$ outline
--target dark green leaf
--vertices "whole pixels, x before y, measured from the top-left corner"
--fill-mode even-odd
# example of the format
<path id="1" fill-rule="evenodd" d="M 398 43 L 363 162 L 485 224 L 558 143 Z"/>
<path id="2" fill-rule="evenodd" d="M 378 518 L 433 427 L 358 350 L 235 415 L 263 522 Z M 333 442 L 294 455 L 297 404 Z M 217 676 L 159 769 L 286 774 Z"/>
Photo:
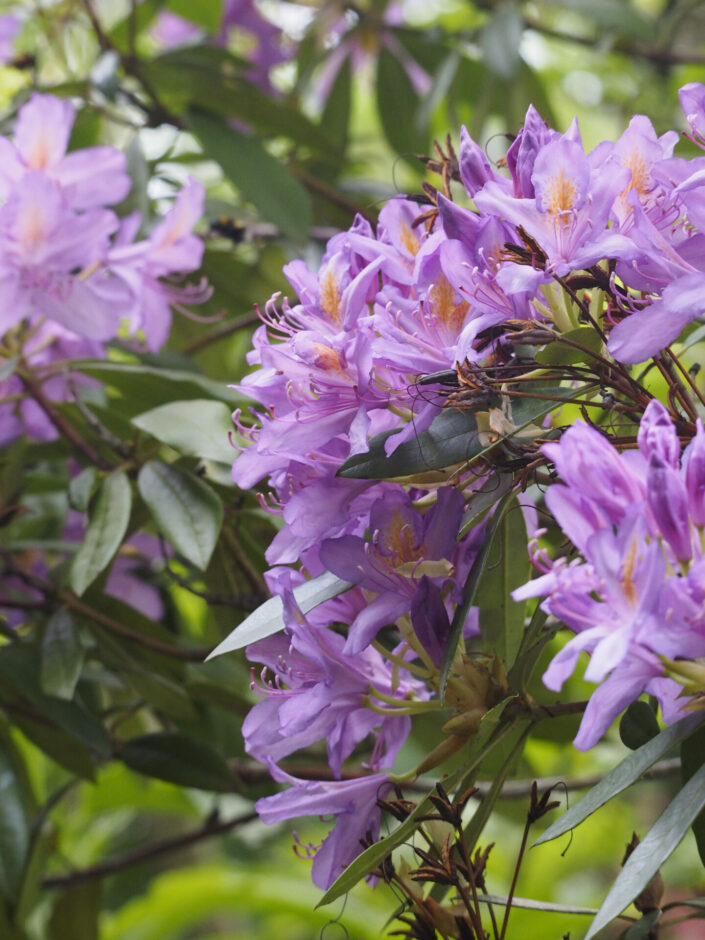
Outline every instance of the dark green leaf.
<path id="1" fill-rule="evenodd" d="M 702 713 L 687 716 L 664 730 L 646 744 L 628 756 L 559 819 L 548 828 L 534 844 L 537 845 L 557 838 L 576 826 L 611 799 L 626 789 L 673 747 L 689 736 L 705 717 Z"/>
<path id="2" fill-rule="evenodd" d="M 705 726 L 701 726 L 682 743 L 680 748 L 681 762 L 681 776 L 684 784 L 692 778 L 705 762 Z M 705 812 L 701 812 L 694 821 L 692 827 L 701 861 L 705 864 Z"/>
<path id="3" fill-rule="evenodd" d="M 444 650 L 439 683 L 439 696 L 443 702 L 445 692 L 458 645 L 470 608 L 474 605 L 476 595 L 492 549 L 503 519 L 513 497 L 509 492 L 500 502 L 488 526 L 484 542 L 473 563 L 463 590 L 463 599 L 456 609 Z"/>
<path id="4" fill-rule="evenodd" d="M 143 466 L 138 477 L 138 489 L 158 529 L 177 551 L 197 567 L 203 570 L 207 567 L 222 526 L 223 508 L 220 499 L 210 486 L 190 473 L 158 461 L 151 461 Z"/>
<path id="5" fill-rule="evenodd" d="M 262 213 L 263 217 L 277 224 L 284 233 L 296 238 L 306 238 L 311 224 L 311 203 L 307 192 L 282 164 L 270 154 L 256 137 L 247 135 L 228 125 L 224 120 L 202 111 L 191 109 L 188 116 L 189 127 L 202 145 L 205 154 L 220 165 L 224 173 L 238 188 L 245 199 L 253 204 Z"/>
<path id="6" fill-rule="evenodd" d="M 278 595 L 269 599 L 251 614 L 210 653 L 208 659 L 242 648 L 256 641 L 277 633 L 284 628 L 282 600 Z M 318 577 L 296 587 L 293 594 L 303 614 L 307 613 L 324 602 L 347 591 L 353 585 L 326 571 Z"/>
<path id="7" fill-rule="evenodd" d="M 424 153 L 427 147 L 427 134 L 418 130 L 415 119 L 419 104 L 419 99 L 404 66 L 394 54 L 383 46 L 380 51 L 377 68 L 377 105 L 384 133 L 389 143 L 398 153 L 409 156 Z"/>
<path id="8" fill-rule="evenodd" d="M 165 401 L 172 401 L 176 398 L 190 398 L 201 397 L 205 391 L 211 398 L 235 404 L 247 401 L 240 393 L 230 388 L 224 383 L 216 382 L 195 372 L 154 367 L 141 362 L 117 362 L 101 360 L 78 360 L 72 364 L 76 370 L 95 376 L 126 394 L 136 391 L 141 397 L 146 395 L 150 398 L 157 394 Z"/>
<path id="9" fill-rule="evenodd" d="M 199 0 L 195 3 L 191 0 L 166 0 L 165 9 L 186 19 L 210 33 L 217 33 L 220 27 L 222 15 L 223 0 Z"/>
<path id="10" fill-rule="evenodd" d="M 97 475 L 97 469 L 93 466 L 89 466 L 71 480 L 68 490 L 69 503 L 72 508 L 83 513 L 87 512 Z"/>
<path id="11" fill-rule="evenodd" d="M 129 522 L 132 498 L 129 480 L 123 471 L 115 471 L 106 477 L 100 489 L 83 542 L 72 561 L 69 576 L 71 586 L 77 595 L 81 596 L 99 574 L 109 565 L 121 544 Z"/>
<path id="12" fill-rule="evenodd" d="M 14 725 L 46 756 L 71 773 L 82 779 L 93 780 L 95 776 L 95 762 L 91 750 L 70 735 L 43 719 L 31 717 L 9 710 Z"/>
<path id="13" fill-rule="evenodd" d="M 173 401 L 139 415 L 132 419 L 133 424 L 184 455 L 209 459 L 231 464 L 237 454 L 229 441 L 229 435 L 235 433 L 231 410 L 223 402 L 200 399 L 183 401 Z"/>
<path id="14" fill-rule="evenodd" d="M 46 694 L 69 700 L 73 698 L 74 691 L 80 675 L 84 657 L 84 649 L 80 641 L 76 625 L 70 612 L 64 608 L 51 615 L 46 627 L 41 648 L 41 688 Z"/>
<path id="15" fill-rule="evenodd" d="M 524 625 L 525 602 L 515 602 L 510 593 L 528 580 L 530 564 L 528 554 L 523 548 L 527 543 L 526 528 L 522 511 L 518 502 L 512 499 L 499 522 L 475 596 L 473 603 L 480 608 L 480 626 L 485 650 L 490 653 L 496 652 L 503 660 L 507 669 L 513 665 L 522 640 Z"/>
<path id="16" fill-rule="evenodd" d="M 190 697 L 182 686 L 164 676 L 144 670 L 128 670 L 120 670 L 125 680 L 137 693 L 142 698 L 159 711 L 175 719 L 189 721 L 197 718 Z"/>
<path id="17" fill-rule="evenodd" d="M 0 892 L 10 902 L 14 901 L 20 888 L 22 876 L 30 843 L 30 822 L 27 804 L 17 772 L 17 755 L 9 742 L 0 737 Z"/>
<path id="18" fill-rule="evenodd" d="M 479 432 L 474 414 L 466 410 L 448 408 L 442 410 L 429 427 L 415 438 L 399 445 L 391 456 L 386 456 L 385 443 L 391 435 L 388 431 L 373 438 L 368 452 L 349 458 L 338 471 L 338 475 L 347 478 L 378 479 L 393 479 L 452 467 L 459 463 L 472 460 L 487 453 L 499 444 L 504 438 L 487 442 L 487 435 Z M 505 436 L 511 437 L 537 421 L 555 408 L 559 402 L 581 397 L 588 388 L 532 387 L 532 394 L 548 395 L 550 399 L 521 399 L 512 404 L 509 419 L 513 431 Z"/>
<path id="19" fill-rule="evenodd" d="M 100 912 L 100 883 L 97 879 L 75 884 L 63 890 L 54 904 L 49 924 L 48 940 L 98 940 L 98 916 Z"/>
<path id="20" fill-rule="evenodd" d="M 651 936 L 651 929 L 658 921 L 661 915 L 661 910 L 653 910 L 643 916 L 637 921 L 630 925 L 625 932 L 621 934 L 619 940 L 642 940 Z"/>
<path id="21" fill-rule="evenodd" d="M 523 30 L 523 20 L 521 10 L 517 3 L 507 0 L 496 6 L 481 34 L 481 45 L 484 62 L 488 70 L 506 81 L 511 81 L 515 78 L 521 61 L 519 47 Z"/>
<path id="22" fill-rule="evenodd" d="M 575 343 L 594 353 L 599 353 L 603 342 L 594 327 L 584 326 L 562 334 L 557 334 L 556 340 L 546 346 L 535 354 L 535 359 L 538 363 L 546 365 L 563 365 L 579 363 L 589 363 L 593 358 L 587 353 L 569 344 Z"/>
<path id="23" fill-rule="evenodd" d="M 654 711 L 648 703 L 643 701 L 637 701 L 630 704 L 624 713 L 620 721 L 619 731 L 622 742 L 631 750 L 635 750 L 647 743 L 659 733 L 660 729 Z"/>
<path id="24" fill-rule="evenodd" d="M 35 713 L 32 717 L 48 726 L 53 733 L 58 725 L 74 739 L 92 750 L 101 757 L 108 757 L 111 751 L 110 740 L 102 724 L 91 714 L 78 704 L 48 695 L 41 688 L 39 682 L 40 667 L 35 655 L 29 648 L 14 644 L 0 648 L 0 692 L 11 704 L 18 698 L 30 703 Z M 20 716 L 13 712 L 13 719 Z"/>
<path id="25" fill-rule="evenodd" d="M 227 765 L 219 753 L 203 742 L 189 736 L 174 732 L 158 732 L 134 738 L 127 742 L 120 751 L 120 757 L 129 768 L 142 774 L 180 785 L 218 792 L 231 792 L 236 783 Z"/>
<path id="26" fill-rule="evenodd" d="M 510 490 L 513 480 L 513 473 L 495 471 L 490 473 L 481 487 L 471 493 L 466 500 L 466 509 L 459 532 L 460 537 L 464 536 L 475 526 L 485 513 L 503 497 Z"/>
<path id="27" fill-rule="evenodd" d="M 695 818 L 705 805 L 705 765 L 704 763 L 673 799 L 625 863 L 589 929 L 585 940 L 589 940 L 614 919 L 644 888 L 681 841 Z"/>
<path id="28" fill-rule="evenodd" d="M 143 65 L 148 78 L 158 90 L 162 92 L 173 108 L 181 113 L 191 109 L 222 119 L 237 119 L 245 124 L 260 138 L 285 136 L 297 144 L 310 148 L 323 158 L 336 150 L 336 142 L 327 131 L 310 121 L 301 111 L 285 100 L 277 100 L 243 76 L 250 64 L 227 51 L 209 44 L 174 49 Z"/>

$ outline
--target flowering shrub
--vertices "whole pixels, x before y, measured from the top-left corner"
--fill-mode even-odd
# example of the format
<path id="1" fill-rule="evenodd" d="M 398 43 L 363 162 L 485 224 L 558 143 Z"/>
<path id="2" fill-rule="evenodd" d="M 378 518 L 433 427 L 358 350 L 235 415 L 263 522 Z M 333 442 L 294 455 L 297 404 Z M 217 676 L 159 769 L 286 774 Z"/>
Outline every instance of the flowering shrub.
<path id="1" fill-rule="evenodd" d="M 702 695 L 685 663 L 705 655 L 702 577 L 704 396 L 672 346 L 702 311 L 701 158 L 673 157 L 676 132 L 658 136 L 647 117 L 637 115 L 620 138 L 585 153 L 576 121 L 564 135 L 553 131 L 532 107 L 498 171 L 465 131 L 458 156 L 440 151 L 433 167 L 443 175 L 442 191 L 426 188 L 430 211 L 405 197 L 388 201 L 375 230 L 362 218 L 329 242 L 317 273 L 297 261 L 284 268 L 299 302 L 274 297 L 267 305 L 248 360 L 255 368 L 238 387 L 261 404 L 253 426 L 236 419 L 245 444 L 232 475 L 242 489 L 268 478 L 262 506 L 281 515 L 282 526 L 268 549 L 269 586 L 282 600 L 282 615 L 256 627 L 265 637 L 247 647 L 248 658 L 264 664 L 257 703 L 244 725 L 247 752 L 268 762 L 274 779 L 291 789 L 256 803 L 264 822 L 331 812 L 338 821 L 314 859 L 313 878 L 322 889 L 352 883 L 341 873 L 352 858 L 378 838 L 378 814 L 392 788 L 466 748 L 497 709 L 506 721 L 538 719 L 521 677 L 528 636 L 541 648 L 562 624 L 576 634 L 554 657 L 542 681 L 558 692 L 584 650 L 591 655 L 585 678 L 599 684 L 584 712 L 575 746 L 590 749 L 624 709 L 645 691 L 654 696 L 668 725 L 683 717 Z M 547 475 L 561 479 L 540 500 L 571 546 L 551 561 L 527 498 L 522 496 L 540 576 L 522 584 L 524 545 L 508 542 L 508 520 L 521 509 L 515 495 Z M 389 774 L 414 715 L 436 713 L 447 739 L 414 770 Z M 278 765 L 283 758 L 318 741 L 326 743 L 333 780 L 313 783 L 287 774 Z M 472 606 L 491 573 L 488 548 L 502 531 L 503 596 Z M 694 142 L 703 140 L 705 85 L 687 85 L 680 95 Z M 372 747 L 365 777 L 342 778 L 343 763 L 369 736 Z M 628 366 L 651 358 L 663 377 L 663 403 Z M 326 580 L 329 599 L 304 609 L 296 600 L 309 579 Z M 546 597 L 530 624 L 543 612 L 556 626 L 529 628 L 525 600 Z M 562 427 L 562 401 L 580 404 L 584 420 Z M 216 653 L 250 638 L 247 621 Z M 383 854 L 350 869 L 358 877 L 373 871 Z M 449 181 L 462 182 L 461 205 Z"/>

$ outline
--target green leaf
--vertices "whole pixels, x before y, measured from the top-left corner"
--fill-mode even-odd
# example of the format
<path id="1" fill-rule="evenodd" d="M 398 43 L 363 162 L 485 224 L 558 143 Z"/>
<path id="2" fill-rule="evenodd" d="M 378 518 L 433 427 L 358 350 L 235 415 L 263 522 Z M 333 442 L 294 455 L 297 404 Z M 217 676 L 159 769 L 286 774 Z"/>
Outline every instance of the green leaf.
<path id="1" fill-rule="evenodd" d="M 236 782 L 226 763 L 217 751 L 201 741 L 189 736 L 174 732 L 156 732 L 131 739 L 122 747 L 119 757 L 131 769 L 145 775 L 183 786 L 218 792 L 231 792 L 235 787 Z"/>
<path id="2" fill-rule="evenodd" d="M 573 342 L 596 354 L 600 352 L 602 345 L 601 337 L 593 327 L 584 326 L 562 334 L 557 334 L 557 338 L 535 354 L 536 362 L 546 365 L 564 365 L 590 362 L 593 358 L 590 354 L 569 344 Z"/>
<path id="3" fill-rule="evenodd" d="M 52 733 L 59 727 L 74 739 L 104 758 L 111 754 L 111 742 L 105 729 L 98 719 L 78 704 L 48 695 L 41 688 L 39 682 L 40 666 L 35 654 L 27 647 L 14 644 L 0 648 L 0 686 L 2 697 L 12 704 L 14 700 L 12 695 L 31 704 L 36 714 L 31 717 L 49 727 Z M 19 712 L 12 711 L 13 720 L 19 720 Z"/>
<path id="4" fill-rule="evenodd" d="M 653 927 L 659 920 L 662 912 L 659 910 L 652 910 L 628 927 L 625 932 L 621 934 L 619 940 L 642 940 L 651 936 L 651 931 Z"/>
<path id="5" fill-rule="evenodd" d="M 78 635 L 76 625 L 70 612 L 64 608 L 52 615 L 47 624 L 41 646 L 41 689 L 48 695 L 67 700 L 72 699 L 82 668 L 85 652 Z"/>
<path id="6" fill-rule="evenodd" d="M 583 821 L 596 810 L 634 783 L 647 770 L 672 748 L 687 738 L 705 717 L 702 713 L 687 716 L 664 730 L 636 751 L 629 755 L 609 773 L 581 799 L 553 824 L 535 841 L 534 846 L 550 841 L 562 835 Z"/>
<path id="7" fill-rule="evenodd" d="M 242 394 L 230 388 L 224 383 L 216 382 L 196 372 L 181 370 L 161 368 L 138 362 L 120 362 L 101 360 L 78 360 L 72 363 L 72 368 L 96 377 L 126 393 L 137 391 L 141 395 L 151 398 L 158 393 L 165 401 L 171 402 L 176 398 L 187 398 L 202 397 L 204 392 L 213 398 L 235 404 L 247 401 Z"/>
<path id="8" fill-rule="evenodd" d="M 419 106 L 419 99 L 404 66 L 394 54 L 383 46 L 380 50 L 377 67 L 377 106 L 385 136 L 392 147 L 400 154 L 411 156 L 422 153 L 426 150 L 428 141 L 425 130 L 419 130 L 416 123 L 416 116 Z"/>
<path id="9" fill-rule="evenodd" d="M 351 88 L 351 66 L 350 59 L 346 58 L 339 70 L 329 94 L 321 118 L 321 123 L 332 141 L 336 142 L 340 152 L 344 152 L 347 141 L 352 99 Z"/>
<path id="10" fill-rule="evenodd" d="M 207 567 L 222 526 L 223 508 L 220 499 L 210 486 L 190 473 L 158 461 L 151 461 L 143 466 L 138 475 L 138 485 L 139 491 L 158 529 L 180 554 L 201 570 Z"/>
<path id="11" fill-rule="evenodd" d="M 100 882 L 96 880 L 74 884 L 61 892 L 54 904 L 49 924 L 48 940 L 98 940 L 98 918 L 100 911 Z"/>
<path id="12" fill-rule="evenodd" d="M 522 511 L 518 501 L 511 500 L 499 521 L 478 586 L 473 603 L 480 608 L 480 626 L 485 650 L 490 653 L 495 652 L 502 658 L 508 670 L 513 665 L 523 638 L 525 602 L 515 602 L 510 593 L 528 580 L 530 564 L 527 551 L 521 549 L 527 543 L 526 528 Z"/>
<path id="13" fill-rule="evenodd" d="M 481 579 L 486 569 L 492 548 L 513 495 L 509 492 L 500 502 L 489 524 L 483 545 L 475 558 L 464 587 L 462 601 L 456 608 L 444 650 L 439 681 L 439 695 L 443 702 L 446 688 L 457 649 L 468 614 L 474 603 Z"/>
<path id="14" fill-rule="evenodd" d="M 223 0 L 199 0 L 195 2 L 191 0 L 167 0 L 164 8 L 182 17 L 211 33 L 217 33 L 220 27 L 222 16 Z"/>
<path id="15" fill-rule="evenodd" d="M 705 763 L 676 795 L 625 863 L 587 933 L 585 940 L 589 940 L 616 917 L 642 890 L 676 848 L 698 814 L 705 805 Z"/>
<path id="16" fill-rule="evenodd" d="M 14 373 L 20 357 L 18 356 L 12 356 L 0 359 L 0 381 L 4 381 L 12 376 Z"/>
<path id="17" fill-rule="evenodd" d="M 459 532 L 459 537 L 463 537 L 474 527 L 484 514 L 504 496 L 511 489 L 514 475 L 510 472 L 495 471 L 489 474 L 482 486 L 470 493 L 466 501 L 466 509 Z"/>
<path id="18" fill-rule="evenodd" d="M 687 783 L 705 763 L 705 726 L 701 726 L 682 743 L 680 748 L 681 764 L 681 775 L 683 783 Z M 705 812 L 701 812 L 694 821 L 692 827 L 701 861 L 705 864 Z"/>
<path id="19" fill-rule="evenodd" d="M 72 562 L 69 574 L 69 579 L 72 589 L 80 597 L 103 570 L 109 565 L 121 544 L 129 522 L 132 498 L 129 480 L 123 471 L 115 471 L 106 477 L 100 489 L 91 518 L 82 543 Z"/>
<path id="20" fill-rule="evenodd" d="M 660 728 L 653 709 L 647 702 L 637 701 L 630 704 L 621 718 L 619 728 L 620 737 L 625 746 L 635 751 L 659 734 Z"/>
<path id="21" fill-rule="evenodd" d="M 30 822 L 27 804 L 17 772 L 16 764 L 17 756 L 10 744 L 0 737 L 0 847 L 0 893 L 10 902 L 14 901 L 20 888 L 25 864 L 30 844 Z"/>
<path id="22" fill-rule="evenodd" d="M 463 462 L 471 461 L 487 453 L 500 444 L 502 440 L 513 437 L 557 407 L 558 402 L 552 399 L 566 402 L 584 395 L 589 386 L 577 389 L 558 386 L 532 387 L 532 393 L 550 396 L 551 400 L 537 399 L 521 399 L 512 404 L 509 414 L 512 431 L 504 437 L 488 442 L 485 435 L 479 432 L 474 414 L 466 409 L 444 408 L 428 428 L 416 437 L 398 446 L 391 456 L 386 456 L 385 443 L 392 434 L 385 432 L 374 437 L 370 443 L 369 452 L 350 457 L 337 472 L 339 476 L 347 478 L 376 479 L 391 479 L 449 468 Z"/>
<path id="23" fill-rule="evenodd" d="M 132 424 L 184 455 L 214 460 L 231 464 L 237 454 L 229 441 L 229 436 L 234 430 L 231 410 L 223 402 L 200 399 L 183 401 L 173 401 L 138 415 L 132 419 Z"/>
<path id="24" fill-rule="evenodd" d="M 276 596 L 266 601 L 233 630 L 209 655 L 206 661 L 225 653 L 240 649 L 256 641 L 277 633 L 284 628 L 282 597 Z M 326 571 L 316 578 L 296 587 L 293 592 L 296 601 L 303 615 L 323 603 L 345 592 L 353 585 Z"/>
<path id="25" fill-rule="evenodd" d="M 83 513 L 87 512 L 90 501 L 97 476 L 97 470 L 93 465 L 85 469 L 70 481 L 68 489 L 68 493 L 69 503 L 72 508 Z"/>
<path id="26" fill-rule="evenodd" d="M 373 870 L 396 848 L 411 837 L 433 806 L 428 797 L 436 792 L 434 788 L 399 826 L 388 835 L 367 848 L 352 862 L 323 895 L 317 907 L 331 903 L 350 890 Z M 497 724 L 508 702 L 502 702 L 483 717 L 477 734 L 471 744 L 468 759 L 462 766 L 440 780 L 444 788 L 449 793 L 460 784 L 465 790 L 469 785 L 473 773 L 489 753 L 511 733 L 513 725 L 498 729 Z"/>
<path id="27" fill-rule="evenodd" d="M 523 31 L 523 20 L 520 7 L 514 2 L 508 0 L 497 5 L 482 32 L 480 41 L 484 62 L 488 70 L 506 81 L 511 81 L 515 78 L 521 62 L 519 47 Z"/>
<path id="28" fill-rule="evenodd" d="M 307 237 L 311 222 L 311 205 L 308 193 L 280 162 L 271 155 L 256 137 L 246 135 L 227 124 L 224 120 L 202 111 L 191 109 L 188 115 L 188 125 L 203 147 L 205 155 L 218 163 L 227 177 L 236 185 L 245 199 L 253 204 L 265 218 L 278 225 L 281 230 L 294 238 L 303 239 Z"/>

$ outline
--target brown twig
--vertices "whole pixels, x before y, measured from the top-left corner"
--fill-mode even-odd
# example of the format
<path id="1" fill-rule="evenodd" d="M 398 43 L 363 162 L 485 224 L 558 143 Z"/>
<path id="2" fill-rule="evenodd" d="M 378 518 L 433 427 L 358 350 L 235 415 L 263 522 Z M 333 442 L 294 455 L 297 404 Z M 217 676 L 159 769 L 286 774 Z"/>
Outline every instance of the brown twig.
<path id="1" fill-rule="evenodd" d="M 99 863 L 90 867 L 73 871 L 63 875 L 48 876 L 42 880 L 42 887 L 47 889 L 64 888 L 102 878 L 141 863 L 188 847 L 208 838 L 226 833 L 257 818 L 257 813 L 253 811 L 226 821 L 208 820 L 197 830 L 169 839 L 160 840 L 142 848 Z"/>
<path id="2" fill-rule="evenodd" d="M 233 320 L 229 320 L 214 330 L 199 337 L 185 345 L 180 352 L 185 355 L 192 355 L 200 351 L 209 345 L 225 338 L 238 331 L 256 324 L 260 322 L 260 317 L 255 311 L 241 316 Z"/>

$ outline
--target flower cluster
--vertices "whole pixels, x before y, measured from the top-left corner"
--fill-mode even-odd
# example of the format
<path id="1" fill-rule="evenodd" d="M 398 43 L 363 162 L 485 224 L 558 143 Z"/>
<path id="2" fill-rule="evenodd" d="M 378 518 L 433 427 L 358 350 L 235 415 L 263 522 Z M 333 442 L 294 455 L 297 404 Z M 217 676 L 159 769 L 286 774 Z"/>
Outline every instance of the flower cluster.
<path id="1" fill-rule="evenodd" d="M 149 350 L 157 350 L 167 341 L 171 320 L 171 305 L 181 301 L 198 302 L 208 295 L 203 288 L 184 288 L 165 280 L 198 270 L 204 245 L 191 231 L 202 213 L 204 189 L 192 179 L 179 194 L 173 207 L 146 238 L 137 239 L 142 220 L 138 212 L 121 220 L 110 207 L 122 201 L 131 188 L 123 153 L 110 146 L 100 146 L 67 152 L 76 111 L 69 102 L 50 95 L 35 94 L 19 111 L 12 139 L 0 138 L 0 332 L 5 356 L 21 354 L 29 367 L 46 369 L 53 362 L 102 355 L 102 344 L 123 329 L 142 335 Z M 0 444 L 8 441 L 24 430 L 36 437 L 52 436 L 53 430 L 32 399 L 26 399 L 16 411 L 13 404 L 1 405 Z M 45 384 L 45 393 L 53 399 L 66 397 L 66 377 L 58 373 Z M 0 399 L 20 395 L 23 385 L 14 375 L 0 384 Z"/>
<path id="2" fill-rule="evenodd" d="M 666 721 L 673 721 L 683 706 L 680 684 L 664 676 L 663 658 L 692 660 L 705 655 L 704 529 L 705 525 L 705 432 L 699 420 L 696 434 L 680 458 L 680 441 L 666 409 L 654 398 L 645 411 L 638 434 L 638 451 L 619 452 L 596 430 L 580 422 L 565 432 L 558 443 L 543 445 L 564 483 L 550 487 L 546 495 L 546 506 L 581 556 L 551 562 L 543 551 L 535 551 L 535 563 L 545 572 L 514 593 L 516 599 L 545 596 L 542 606 L 577 634 L 556 654 L 543 678 L 549 688 L 558 690 L 573 671 L 582 652 L 591 654 L 585 677 L 600 684 L 587 706 L 575 744 L 583 750 L 593 746 L 618 714 L 644 691 L 657 697 Z"/>
<path id="3" fill-rule="evenodd" d="M 256 368 L 239 387 L 263 406 L 254 428 L 235 420 L 249 444 L 234 464 L 233 478 L 244 489 L 268 478 L 270 511 L 281 513 L 283 524 L 267 552 L 272 589 L 284 599 L 286 633 L 248 649 L 274 676 L 245 726 L 248 751 L 270 762 L 275 779 L 291 784 L 290 792 L 259 801 L 258 808 L 266 821 L 322 812 L 340 815 L 314 876 L 325 886 L 366 835 L 347 814 L 374 831 L 372 809 L 360 807 L 361 792 L 372 801 L 407 729 L 394 721 L 433 704 L 443 644 L 485 529 L 461 527 L 464 506 L 492 469 L 456 465 L 443 474 L 402 480 L 352 479 L 338 473 L 344 461 L 368 451 L 372 437 L 382 434 L 387 455 L 428 429 L 449 400 L 444 375 L 498 375 L 492 394 L 503 396 L 502 378 L 530 370 L 511 336 L 518 330 L 534 345 L 557 341 L 581 326 L 596 330 L 599 363 L 617 362 L 628 383 L 628 365 L 660 354 L 702 310 L 705 176 L 701 161 L 674 157 L 675 131 L 658 136 L 648 118 L 636 115 L 620 138 L 585 152 L 576 121 L 564 135 L 549 129 L 532 107 L 499 172 L 464 130 L 459 155 L 443 155 L 445 187 L 428 213 L 410 198 L 393 199 L 382 210 L 376 230 L 363 217 L 330 241 L 317 273 L 298 260 L 284 268 L 299 302 L 269 301 L 248 360 Z M 584 559 L 552 562 L 535 553 L 545 574 L 514 593 L 515 600 L 547 595 L 543 606 L 578 634 L 554 660 L 544 679 L 550 688 L 559 689 L 583 649 L 593 653 L 586 677 L 602 683 L 590 702 L 576 744 L 587 749 L 599 739 L 615 715 L 645 689 L 659 698 L 666 721 L 679 712 L 676 684 L 664 676 L 663 658 L 704 656 L 702 621 L 703 432 L 701 424 L 680 465 L 680 433 L 665 408 L 654 400 L 643 415 L 637 451 L 621 455 L 598 430 L 580 423 L 534 456 L 552 462 L 565 485 L 551 487 L 546 504 Z M 285 775 L 275 762 L 301 748 L 326 740 L 333 776 L 369 733 L 375 736 L 369 788 L 349 779 L 315 784 Z M 305 616 L 295 605 L 292 583 L 328 571 L 354 587 Z M 477 398 L 478 428 L 490 428 L 490 441 L 515 430 L 509 399 L 500 410 L 468 379 L 466 390 Z M 455 674 L 473 688 L 445 729 L 473 726 L 489 699 L 473 697 L 482 683 L 461 656 Z M 694 142 L 705 145 L 705 86 L 688 85 L 680 93 Z M 453 201 L 448 178 L 461 181 L 473 209 Z M 465 624 L 466 637 L 478 632 L 473 611 Z"/>

